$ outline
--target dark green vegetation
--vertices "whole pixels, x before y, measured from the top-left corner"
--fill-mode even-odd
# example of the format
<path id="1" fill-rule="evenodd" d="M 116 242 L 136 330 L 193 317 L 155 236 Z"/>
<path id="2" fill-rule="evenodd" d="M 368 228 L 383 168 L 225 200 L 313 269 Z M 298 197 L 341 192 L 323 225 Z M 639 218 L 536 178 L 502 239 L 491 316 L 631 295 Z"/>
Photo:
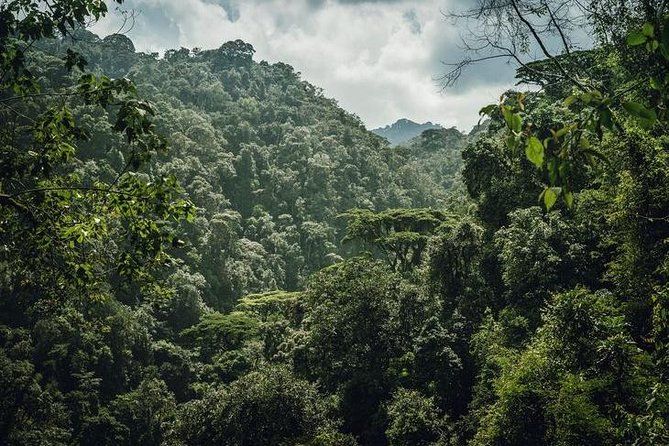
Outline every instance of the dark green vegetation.
<path id="1" fill-rule="evenodd" d="M 0 4 L 0 411 L 0 443 L 15 445 L 116 444 L 331 445 L 669 445 L 669 187 L 668 85 L 669 23 L 657 2 L 638 2 L 592 16 L 602 46 L 582 56 L 577 86 L 565 82 L 523 97 L 509 91 L 501 104 L 485 108 L 491 123 L 467 140 L 452 130 L 427 131 L 403 147 L 391 148 L 283 64 L 255 63 L 250 45 L 232 41 L 213 51 L 170 50 L 163 59 L 137 52 L 122 35 L 100 39 L 78 27 L 106 11 L 103 3 L 91 0 L 61 0 L 41 9 L 35 2 L 20 0 Z M 570 65 L 549 58 L 520 73 L 526 80 L 542 84 L 545 74 L 571 77 Z"/>
<path id="2" fill-rule="evenodd" d="M 464 197 L 466 193 L 462 182 L 461 173 L 463 163 L 462 151 L 467 144 L 476 141 L 481 135 L 482 131 L 488 124 L 487 120 L 480 128 L 476 128 L 466 136 L 454 128 L 446 129 L 433 129 L 427 130 L 398 147 L 399 151 L 407 154 L 416 165 L 418 171 L 429 176 L 432 181 L 440 187 L 435 193 L 442 195 L 451 195 L 451 200 Z"/>

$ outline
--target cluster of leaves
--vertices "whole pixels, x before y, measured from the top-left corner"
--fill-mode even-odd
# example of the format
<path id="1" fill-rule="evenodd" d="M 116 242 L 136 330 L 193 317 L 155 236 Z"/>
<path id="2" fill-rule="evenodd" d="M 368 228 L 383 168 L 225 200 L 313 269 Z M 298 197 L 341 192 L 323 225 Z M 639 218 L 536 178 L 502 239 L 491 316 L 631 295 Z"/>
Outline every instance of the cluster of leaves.
<path id="1" fill-rule="evenodd" d="M 156 133 L 153 105 L 140 99 L 133 83 L 126 79 L 114 79 L 81 72 L 85 60 L 79 52 L 69 50 L 64 59 L 51 60 L 51 65 L 60 71 L 63 81 L 52 85 L 39 81 L 41 74 L 33 58 L 40 56 L 32 49 L 47 38 L 67 38 L 90 19 L 98 19 L 107 12 L 106 3 L 97 1 L 46 2 L 14 1 L 1 6 L 2 33 L 0 41 L 3 57 L 0 90 L 2 173 L 0 177 L 1 230 L 3 281 L 2 288 L 10 296 L 34 296 L 37 290 L 55 300 L 59 293 L 70 292 L 73 284 L 88 292 L 106 293 L 106 284 L 112 275 L 136 278 L 147 275 L 150 265 L 161 265 L 171 260 L 164 248 L 177 240 L 174 230 L 177 221 L 193 216 L 193 208 L 185 198 L 174 177 L 164 176 L 149 180 L 139 173 L 152 157 L 165 151 L 165 140 Z M 106 114 L 114 124 L 109 129 L 121 138 L 126 165 L 116 170 L 110 168 L 107 177 L 91 177 L 77 170 L 80 146 L 91 138 L 91 133 L 76 115 L 80 107 Z"/>
<path id="2" fill-rule="evenodd" d="M 511 151 L 524 145 L 527 159 L 539 169 L 545 169 L 548 175 L 548 181 L 539 198 L 549 211 L 561 196 L 568 207 L 573 207 L 574 193 L 578 187 L 574 178 L 578 175 L 577 171 L 584 165 L 596 167 L 598 163 L 609 161 L 594 145 L 601 141 L 605 132 L 624 133 L 623 119 L 631 119 L 644 129 L 661 128 L 666 130 L 669 78 L 666 73 L 669 66 L 669 16 L 666 16 L 657 27 L 648 21 L 638 30 L 631 30 L 625 41 L 631 51 L 642 46 L 649 55 L 644 59 L 648 65 L 642 76 L 612 87 L 596 81 L 586 84 L 579 82 L 574 86 L 575 92 L 564 98 L 564 107 L 572 112 L 564 115 L 563 126 L 543 128 L 525 115 L 525 94 L 517 93 L 502 96 L 499 105 L 488 105 L 481 110 L 481 114 L 491 116 L 501 113 L 509 133 L 505 143 Z M 525 74 L 526 80 L 531 80 L 533 76 Z"/>

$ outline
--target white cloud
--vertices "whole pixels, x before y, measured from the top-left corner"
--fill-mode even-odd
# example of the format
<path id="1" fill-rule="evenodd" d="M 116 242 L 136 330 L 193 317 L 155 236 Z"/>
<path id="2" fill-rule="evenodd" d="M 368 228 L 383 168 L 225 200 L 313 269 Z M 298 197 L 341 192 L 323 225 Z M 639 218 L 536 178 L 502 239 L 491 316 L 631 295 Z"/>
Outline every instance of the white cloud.
<path id="1" fill-rule="evenodd" d="M 497 73 L 481 71 L 468 73 L 481 81 L 466 83 L 467 87 L 442 92 L 435 79 L 446 70 L 439 61 L 459 59 L 458 30 L 443 17 L 441 12 L 449 8 L 448 0 L 369 1 L 365 2 L 322 0 L 234 0 L 225 2 L 210 0 L 126 0 L 125 7 L 142 11 L 135 28 L 129 33 L 139 51 L 159 51 L 176 47 L 216 48 L 226 41 L 239 38 L 253 44 L 257 51 L 256 59 L 289 63 L 309 81 L 324 89 L 326 94 L 337 99 L 344 108 L 359 115 L 369 128 L 387 124 L 404 117 L 422 122 L 427 120 L 467 130 L 477 121 L 480 107 L 495 100 L 501 92 L 512 85 L 512 70 L 496 65 Z M 104 35 L 115 30 L 119 20 L 110 18 L 97 25 L 94 31 Z"/>

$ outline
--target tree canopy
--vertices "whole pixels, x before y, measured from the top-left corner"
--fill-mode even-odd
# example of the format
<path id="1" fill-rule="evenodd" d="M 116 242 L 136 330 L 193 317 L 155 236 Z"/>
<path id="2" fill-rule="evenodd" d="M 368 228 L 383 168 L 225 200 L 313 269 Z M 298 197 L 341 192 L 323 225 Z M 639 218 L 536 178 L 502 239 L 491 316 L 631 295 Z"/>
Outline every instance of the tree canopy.
<path id="1" fill-rule="evenodd" d="M 429 130 L 405 144 L 393 148 L 284 63 L 256 62 L 253 45 L 237 40 L 211 50 L 175 48 L 161 56 L 137 52 L 130 39 L 120 34 L 100 38 L 85 29 L 116 3 L 93 0 L 11 0 L 0 7 L 0 444 L 244 445 L 669 445 L 669 138 L 667 134 L 669 19 L 666 1 L 485 0 L 458 18 L 480 24 L 486 48 L 518 62 L 518 80 L 540 86 L 531 92 L 507 91 L 498 103 L 482 108 L 487 120 L 466 136 L 454 129 Z M 576 25 L 592 30 L 594 48 L 577 50 L 568 31 Z M 544 60 L 527 61 L 531 48 L 539 48 Z M 560 49 L 541 48 L 547 38 L 556 38 Z M 477 58 L 456 65 L 453 79 Z"/>

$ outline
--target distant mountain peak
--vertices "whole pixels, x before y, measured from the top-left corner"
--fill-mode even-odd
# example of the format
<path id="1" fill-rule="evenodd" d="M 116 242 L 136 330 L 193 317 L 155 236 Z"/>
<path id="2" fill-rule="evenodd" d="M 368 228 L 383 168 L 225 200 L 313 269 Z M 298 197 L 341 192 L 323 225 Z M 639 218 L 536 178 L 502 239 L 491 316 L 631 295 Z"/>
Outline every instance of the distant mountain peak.
<path id="1" fill-rule="evenodd" d="M 429 121 L 422 124 L 417 123 L 407 118 L 401 118 L 392 124 L 372 130 L 372 132 L 387 139 L 392 145 L 398 145 L 406 142 L 422 133 L 423 131 L 433 129 L 440 129 L 444 128 L 440 124 L 435 124 Z"/>

